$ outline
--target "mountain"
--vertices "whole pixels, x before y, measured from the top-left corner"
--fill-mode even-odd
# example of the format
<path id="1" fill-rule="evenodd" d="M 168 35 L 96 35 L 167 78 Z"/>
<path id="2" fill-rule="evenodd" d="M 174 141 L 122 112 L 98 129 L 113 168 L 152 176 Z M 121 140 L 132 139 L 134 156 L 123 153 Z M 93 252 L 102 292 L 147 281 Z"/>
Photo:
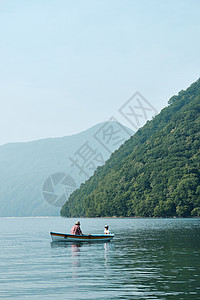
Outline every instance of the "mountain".
<path id="1" fill-rule="evenodd" d="M 23 143 L 11 143 L 0 146 L 0 216 L 46 216 L 59 215 L 60 209 L 67 199 L 71 192 L 77 188 L 91 176 L 96 168 L 104 163 L 109 158 L 110 154 L 120 146 L 120 144 L 130 137 L 133 133 L 133 131 L 116 122 L 104 122 L 78 134 L 57 138 L 52 138 Z"/>
<path id="2" fill-rule="evenodd" d="M 200 79 L 184 91 L 180 91 L 178 95 L 172 97 L 169 101 L 169 106 L 163 109 L 153 120 L 149 121 L 141 128 L 115 152 L 111 156 L 104 166 L 98 168 L 92 177 L 88 180 L 77 190 L 72 194 L 61 210 L 61 216 L 69 217 L 74 216 L 97 217 L 109 216 L 138 217 L 181 217 L 200 216 Z"/>

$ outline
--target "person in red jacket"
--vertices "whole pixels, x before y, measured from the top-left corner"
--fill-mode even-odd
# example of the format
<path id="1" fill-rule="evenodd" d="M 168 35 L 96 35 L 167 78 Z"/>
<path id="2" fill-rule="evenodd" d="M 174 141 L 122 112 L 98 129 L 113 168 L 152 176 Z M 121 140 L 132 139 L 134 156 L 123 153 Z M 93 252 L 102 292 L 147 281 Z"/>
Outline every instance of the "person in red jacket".
<path id="1" fill-rule="evenodd" d="M 71 234 L 76 235 L 82 235 L 82 232 L 80 228 L 80 223 L 81 222 L 77 221 L 74 226 L 73 226 L 71 230 Z"/>

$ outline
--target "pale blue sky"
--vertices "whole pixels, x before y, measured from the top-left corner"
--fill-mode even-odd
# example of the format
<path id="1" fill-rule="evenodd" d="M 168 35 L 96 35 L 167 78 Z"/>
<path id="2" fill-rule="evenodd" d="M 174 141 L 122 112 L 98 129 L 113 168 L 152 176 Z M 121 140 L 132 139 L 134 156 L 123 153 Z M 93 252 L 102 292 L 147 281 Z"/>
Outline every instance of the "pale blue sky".
<path id="1" fill-rule="evenodd" d="M 154 0 L 150 1 L 134 0 L 77 0 L 73 1 L 63 0 L 0 0 L 0 144 L 17 141 L 26 141 L 49 137 L 63 136 L 79 132 L 100 122 L 107 120 L 112 116 L 119 118 L 118 109 L 138 90 L 158 112 L 166 105 L 169 98 L 180 90 L 188 87 L 191 83 L 199 78 L 200 64 L 200 0 L 178 0 L 174 1 Z"/>

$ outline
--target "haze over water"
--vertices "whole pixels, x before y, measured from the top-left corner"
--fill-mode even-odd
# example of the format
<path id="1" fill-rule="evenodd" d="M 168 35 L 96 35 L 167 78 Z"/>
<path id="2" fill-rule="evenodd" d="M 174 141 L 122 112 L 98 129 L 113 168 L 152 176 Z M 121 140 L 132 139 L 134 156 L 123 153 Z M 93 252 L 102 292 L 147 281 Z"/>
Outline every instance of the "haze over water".
<path id="1" fill-rule="evenodd" d="M 105 223 L 109 223 L 111 232 L 116 234 L 114 239 L 111 243 L 81 244 L 51 243 L 49 231 L 69 232 L 76 219 L 46 218 L 0 218 L 1 230 L 0 275 L 0 298 L 7 299 L 58 299 L 192 299 L 200 299 L 200 239 L 200 219 L 81 219 L 81 227 L 84 233 L 103 233 Z"/>

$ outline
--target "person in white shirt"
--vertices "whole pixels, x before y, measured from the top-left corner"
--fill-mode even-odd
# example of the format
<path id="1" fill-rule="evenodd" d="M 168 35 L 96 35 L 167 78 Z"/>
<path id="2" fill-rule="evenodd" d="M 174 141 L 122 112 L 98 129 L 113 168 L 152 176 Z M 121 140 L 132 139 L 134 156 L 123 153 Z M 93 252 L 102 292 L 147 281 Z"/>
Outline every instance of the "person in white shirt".
<path id="1" fill-rule="evenodd" d="M 107 225 L 105 225 L 104 235 L 105 234 L 110 234 L 109 229 L 108 230 L 109 226 Z"/>

